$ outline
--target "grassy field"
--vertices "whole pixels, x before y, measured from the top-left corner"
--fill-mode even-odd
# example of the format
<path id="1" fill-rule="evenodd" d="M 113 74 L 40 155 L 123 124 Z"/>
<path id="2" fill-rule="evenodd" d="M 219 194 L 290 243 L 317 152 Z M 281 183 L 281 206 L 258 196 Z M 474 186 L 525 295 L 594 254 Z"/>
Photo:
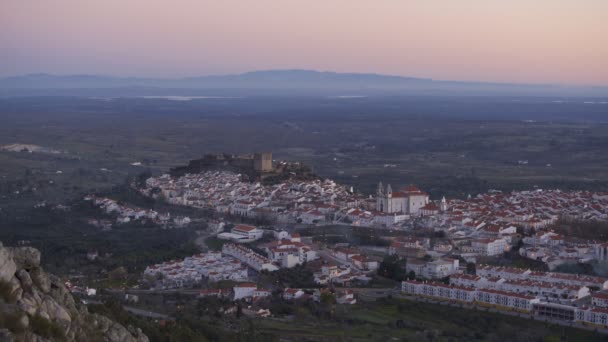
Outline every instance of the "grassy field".
<path id="1" fill-rule="evenodd" d="M 304 341 L 387 341 L 394 340 L 417 341 L 579 341 L 607 341 L 608 337 L 588 331 L 549 325 L 543 322 L 491 313 L 454 308 L 399 299 L 392 299 L 363 305 L 336 307 L 335 316 L 332 320 L 323 320 L 308 316 L 306 320 L 299 319 L 297 324 L 268 320 L 259 320 L 256 327 L 262 331 L 275 333 L 285 338 Z"/>

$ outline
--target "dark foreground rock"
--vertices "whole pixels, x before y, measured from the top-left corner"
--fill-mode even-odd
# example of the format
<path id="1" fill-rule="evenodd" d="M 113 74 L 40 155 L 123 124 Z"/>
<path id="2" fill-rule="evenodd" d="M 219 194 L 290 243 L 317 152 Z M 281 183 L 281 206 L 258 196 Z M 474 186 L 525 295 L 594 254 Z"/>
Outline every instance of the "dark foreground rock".
<path id="1" fill-rule="evenodd" d="M 60 279 L 43 271 L 40 265 L 40 251 L 30 247 L 21 247 L 17 248 L 5 247 L 0 243 L 0 342 L 9 341 L 82 341 L 147 342 L 148 338 L 138 329 L 131 327 L 127 328 L 101 315 L 89 313 L 86 307 L 75 300 L 63 284 Z"/>

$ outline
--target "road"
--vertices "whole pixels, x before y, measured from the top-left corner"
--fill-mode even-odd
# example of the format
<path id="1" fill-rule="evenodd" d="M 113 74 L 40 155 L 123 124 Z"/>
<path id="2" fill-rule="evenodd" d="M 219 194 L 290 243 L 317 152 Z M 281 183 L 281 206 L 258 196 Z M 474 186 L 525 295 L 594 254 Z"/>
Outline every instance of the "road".
<path id="1" fill-rule="evenodd" d="M 171 319 L 171 317 L 167 315 L 150 311 L 136 308 L 127 306 L 123 306 L 124 309 L 130 313 L 139 316 L 156 319 Z"/>
<path id="2" fill-rule="evenodd" d="M 123 305 L 123 309 L 126 311 L 135 315 L 141 316 L 149 318 L 160 319 L 172 319 L 170 316 L 163 314 L 137 308 Z M 97 300 L 87 299 L 83 299 L 82 301 L 85 305 L 94 304 L 103 304 L 101 301 Z"/>
<path id="3" fill-rule="evenodd" d="M 331 253 L 324 249 L 321 249 L 316 252 L 325 260 L 333 261 L 338 264 L 343 265 L 347 265 L 353 269 L 357 271 L 365 273 L 366 271 L 362 270 L 358 268 L 354 265 L 349 262 L 347 262 L 336 257 L 331 254 Z"/>

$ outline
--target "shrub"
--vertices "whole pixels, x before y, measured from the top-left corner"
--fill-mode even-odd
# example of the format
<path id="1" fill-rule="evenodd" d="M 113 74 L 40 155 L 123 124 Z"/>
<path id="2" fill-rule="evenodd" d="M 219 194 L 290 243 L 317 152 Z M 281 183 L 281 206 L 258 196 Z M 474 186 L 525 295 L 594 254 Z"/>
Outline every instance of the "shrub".
<path id="1" fill-rule="evenodd" d="M 0 327 L 5 328 L 16 334 L 20 333 L 24 331 L 23 327 L 20 322 L 21 314 L 17 313 L 5 313 L 5 312 L 0 314 Z"/>
<path id="2" fill-rule="evenodd" d="M 2 280 L 0 280 L 0 297 L 7 303 L 15 303 L 17 299 L 16 293 L 13 291 L 13 287 L 12 286 L 9 282 Z"/>
<path id="3" fill-rule="evenodd" d="M 49 339 L 58 340 L 64 338 L 65 334 L 62 327 L 56 323 L 49 320 L 37 314 L 37 315 L 30 317 L 30 325 L 34 333 L 38 335 Z"/>

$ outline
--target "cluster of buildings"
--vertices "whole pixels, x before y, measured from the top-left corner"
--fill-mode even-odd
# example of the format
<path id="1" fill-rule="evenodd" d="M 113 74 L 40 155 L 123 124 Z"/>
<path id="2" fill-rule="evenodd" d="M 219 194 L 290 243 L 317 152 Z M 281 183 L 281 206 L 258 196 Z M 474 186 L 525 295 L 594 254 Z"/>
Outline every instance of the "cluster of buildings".
<path id="1" fill-rule="evenodd" d="M 600 261 L 606 261 L 605 253 L 602 253 L 602 248 L 605 244 L 595 241 L 585 241 L 573 237 L 569 237 L 550 231 L 539 231 L 532 235 L 523 238 L 524 245 L 520 248 L 519 253 L 521 256 L 546 263 L 551 270 L 555 269 L 558 265 L 568 264 L 587 263 L 595 260 Z"/>
<path id="2" fill-rule="evenodd" d="M 412 216 L 437 214 L 445 203 L 438 205 L 429 201 L 429 195 L 412 185 L 401 190 L 393 192 L 390 185 L 385 188 L 380 184 L 376 198 L 363 196 L 330 180 L 288 180 L 282 183 L 273 185 L 265 185 L 244 180 L 241 174 L 227 171 L 208 171 L 197 174 L 186 174 L 177 178 L 167 174 L 147 179 L 145 188 L 141 189 L 143 194 L 154 197 L 162 196 L 168 203 L 204 208 L 211 208 L 221 213 L 253 218 L 267 218 L 276 222 L 289 223 L 321 224 L 341 221 L 359 226 L 394 226 L 407 220 Z"/>
<path id="3" fill-rule="evenodd" d="M 459 260 L 447 258 L 441 259 L 425 261 L 418 259 L 408 259 L 406 262 L 406 272 L 413 272 L 418 277 L 429 279 L 439 279 L 444 278 L 459 272 Z"/>
<path id="4" fill-rule="evenodd" d="M 243 263 L 255 270 L 259 272 L 263 270 L 271 272 L 280 269 L 270 259 L 244 246 L 231 243 L 225 243 L 222 248 L 222 253 L 233 257 L 239 260 Z"/>
<path id="5" fill-rule="evenodd" d="M 307 244 L 302 243 L 299 233 L 290 234 L 285 231 L 276 231 L 275 236 L 276 240 L 259 246 L 267 255 L 270 260 L 284 268 L 291 268 L 314 260 L 318 258 L 317 251 Z"/>
<path id="6" fill-rule="evenodd" d="M 230 240 L 234 242 L 241 243 L 253 242 L 259 239 L 263 236 L 264 232 L 256 227 L 248 225 L 237 225 L 231 229 L 230 233 L 225 232 L 217 235 L 218 238 L 224 240 Z"/>
<path id="7" fill-rule="evenodd" d="M 179 227 L 188 225 L 192 220 L 188 217 L 176 217 L 172 219 L 170 213 L 160 214 L 152 209 L 144 209 L 136 207 L 123 205 L 112 199 L 93 196 L 86 196 L 83 200 L 92 202 L 97 207 L 103 210 L 106 214 L 115 215 L 117 224 L 123 224 L 131 222 L 144 221 L 150 221 L 165 226 L 172 226 Z"/>
<path id="8" fill-rule="evenodd" d="M 149 196 L 162 196 L 166 201 L 176 204 L 204 208 L 211 208 L 221 213 L 256 218 L 266 218 L 280 222 L 306 222 L 315 223 L 325 221 L 327 217 L 331 216 L 341 208 L 348 207 L 356 207 L 362 198 L 354 194 L 343 187 L 330 180 L 317 180 L 303 181 L 291 180 L 275 185 L 263 185 L 242 180 L 242 175 L 227 171 L 209 171 L 197 174 L 187 174 L 176 179 L 167 174 L 157 177 L 151 177 L 146 182 L 146 187 L 140 191 Z"/>
<path id="9" fill-rule="evenodd" d="M 344 286 L 348 286 L 357 282 L 366 283 L 372 280 L 363 272 L 354 268 L 347 264 L 343 264 L 339 265 L 332 262 L 321 265 L 320 271 L 313 273 L 315 283 L 321 285 L 326 285 L 335 284 Z"/>
<path id="10" fill-rule="evenodd" d="M 174 260 L 149 266 L 144 270 L 144 276 L 158 281 L 159 286 L 165 288 L 177 288 L 199 283 L 204 277 L 214 282 L 223 280 L 244 281 L 248 280 L 248 269 L 240 261 L 232 257 L 223 255 L 218 252 L 210 252 L 198 254 L 181 260 Z"/>
<path id="11" fill-rule="evenodd" d="M 608 193 L 599 193 L 584 191 L 539 190 L 530 191 L 516 191 L 509 193 L 494 191 L 464 200 L 448 200 L 449 213 L 453 220 L 471 218 L 473 222 L 497 223 L 517 225 L 529 229 L 539 229 L 547 227 L 561 218 L 567 219 L 608 221 Z"/>
<path id="12" fill-rule="evenodd" d="M 578 321 L 606 326 L 608 314 L 608 279 L 599 277 L 550 272 L 539 272 L 523 269 L 509 267 L 487 266 L 479 266 L 476 275 L 455 273 L 450 276 L 449 284 L 434 282 L 424 282 L 413 280 L 402 281 L 402 292 L 413 295 L 483 306 L 490 306 L 505 310 L 514 310 L 533 314 L 538 316 L 570 321 Z"/>
<path id="13" fill-rule="evenodd" d="M 418 252 L 414 249 L 457 255 L 468 261 L 475 262 L 479 257 L 500 255 L 516 246 L 522 238 L 520 227 L 528 236 L 523 237 L 523 247 L 518 251 L 524 257 L 545 262 L 552 270 L 563 264 L 607 260 L 606 255 L 608 250 L 595 241 L 582 241 L 574 237 L 566 237 L 551 231 L 551 226 L 561 219 L 591 220 L 604 221 L 608 220 L 608 194 L 583 191 L 536 190 L 505 193 L 493 191 L 463 200 L 455 199 L 447 201 L 443 199 L 434 205 L 439 209 L 432 215 L 421 207 L 422 224 L 437 231 L 444 231 L 447 240 L 437 246 L 425 246 L 407 247 L 398 242 L 394 242 L 394 250 L 401 254 L 410 254 Z"/>

